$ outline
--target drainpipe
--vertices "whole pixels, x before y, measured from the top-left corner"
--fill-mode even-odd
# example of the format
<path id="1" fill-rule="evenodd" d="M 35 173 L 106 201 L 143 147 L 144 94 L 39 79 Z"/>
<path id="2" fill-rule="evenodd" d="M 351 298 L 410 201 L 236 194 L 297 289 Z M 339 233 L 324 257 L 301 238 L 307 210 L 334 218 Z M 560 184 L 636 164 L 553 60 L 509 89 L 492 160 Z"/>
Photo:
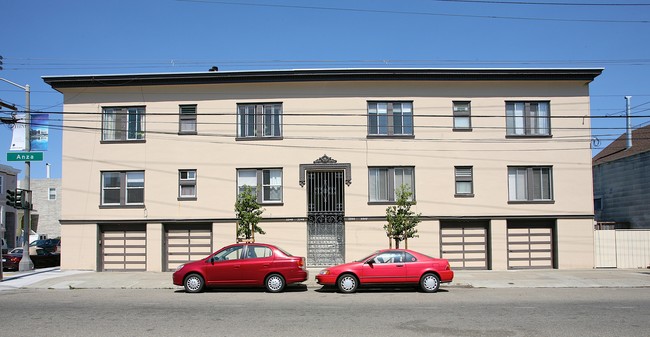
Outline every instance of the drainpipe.
<path id="1" fill-rule="evenodd" d="M 626 149 L 630 149 L 632 146 L 632 133 L 630 103 L 631 96 L 625 96 L 626 104 L 626 118 L 627 126 L 626 130 L 627 134 L 627 138 Z"/>
<path id="2" fill-rule="evenodd" d="M 48 163 L 46 163 L 46 178 L 49 179 L 50 179 L 50 164 Z"/>

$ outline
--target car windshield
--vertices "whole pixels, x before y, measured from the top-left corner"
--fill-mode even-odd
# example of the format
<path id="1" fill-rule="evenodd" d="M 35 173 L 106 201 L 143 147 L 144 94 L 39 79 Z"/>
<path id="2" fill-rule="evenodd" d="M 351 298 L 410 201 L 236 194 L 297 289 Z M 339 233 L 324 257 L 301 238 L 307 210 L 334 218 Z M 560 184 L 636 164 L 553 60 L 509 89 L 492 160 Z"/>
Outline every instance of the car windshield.
<path id="1" fill-rule="evenodd" d="M 361 259 L 355 260 L 355 262 L 362 262 L 377 254 L 379 252 L 377 251 L 376 251 L 371 254 Z"/>
<path id="2" fill-rule="evenodd" d="M 29 246 L 40 246 L 46 243 L 46 240 L 34 240 L 36 241 L 32 241 Z"/>

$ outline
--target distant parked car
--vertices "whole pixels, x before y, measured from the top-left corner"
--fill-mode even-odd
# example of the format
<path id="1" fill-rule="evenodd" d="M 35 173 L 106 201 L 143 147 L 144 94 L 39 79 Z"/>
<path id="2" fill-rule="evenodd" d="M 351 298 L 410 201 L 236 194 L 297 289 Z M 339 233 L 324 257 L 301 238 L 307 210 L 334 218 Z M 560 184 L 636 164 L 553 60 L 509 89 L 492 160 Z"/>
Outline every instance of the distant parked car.
<path id="1" fill-rule="evenodd" d="M 425 292 L 434 292 L 438 291 L 440 284 L 452 282 L 454 274 L 447 259 L 434 258 L 411 250 L 393 249 L 377 251 L 362 259 L 349 263 L 339 265 L 324 269 L 316 277 L 318 284 L 329 286 L 337 286 L 341 293 L 353 293 L 361 286 L 409 286 L 418 285 Z"/>
<path id="2" fill-rule="evenodd" d="M 195 293 L 203 291 L 205 287 L 234 286 L 242 287 L 246 286 L 259 287 L 264 286 L 268 292 L 276 293 L 283 291 L 286 285 L 305 281 L 309 277 L 304 257 L 293 256 L 289 253 L 273 245 L 258 243 L 240 243 L 224 247 L 203 259 L 178 266 L 173 275 L 173 285 L 184 286 L 187 293 Z"/>
<path id="3" fill-rule="evenodd" d="M 36 249 L 36 254 L 30 254 L 30 258 L 34 264 L 34 268 L 38 268 L 53 267 L 60 266 L 60 254 L 55 254 L 43 249 Z M 20 261 L 22 260 L 23 252 L 23 248 L 15 248 L 8 253 L 2 255 L 3 263 L 3 269 L 8 271 L 13 270 L 18 270 Z"/>
<path id="4" fill-rule="evenodd" d="M 35 254 L 35 249 L 38 248 L 46 250 L 52 253 L 60 253 L 60 249 L 61 239 L 38 239 L 40 240 L 35 240 L 31 242 L 29 246 L 30 248 L 30 255 Z"/>

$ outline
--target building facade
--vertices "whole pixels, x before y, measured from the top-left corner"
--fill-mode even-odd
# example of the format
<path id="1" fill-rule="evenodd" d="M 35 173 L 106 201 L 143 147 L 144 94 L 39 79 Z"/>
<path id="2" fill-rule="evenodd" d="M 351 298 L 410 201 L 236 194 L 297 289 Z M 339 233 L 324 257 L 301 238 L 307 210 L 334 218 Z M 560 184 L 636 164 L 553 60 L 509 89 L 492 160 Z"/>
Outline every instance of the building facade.
<path id="1" fill-rule="evenodd" d="M 261 227 L 268 233 L 255 239 L 279 245 L 293 254 L 306 256 L 309 266 L 324 266 L 356 259 L 377 249 L 389 247 L 384 229 L 386 208 L 395 203 L 395 190 L 404 184 L 413 192 L 414 210 L 422 215 L 417 238 L 408 239 L 408 248 L 449 259 L 455 269 L 593 268 L 593 217 L 590 136 L 589 84 L 602 69 L 324 69 L 45 77 L 44 81 L 64 95 L 63 158 L 61 229 L 63 242 L 62 269 L 168 271 L 183 262 L 204 257 L 213 250 L 235 241 L 235 199 L 243 186 L 253 186 L 264 211 Z"/>
<path id="2" fill-rule="evenodd" d="M 0 195 L 2 202 L 2 206 L 3 214 L 1 214 L 4 228 L 4 233 L 0 228 L 0 233 L 2 238 L 5 242 L 8 250 L 17 246 L 18 240 L 21 235 L 21 228 L 18 221 L 19 218 L 17 210 L 13 207 L 5 204 L 7 200 L 7 190 L 15 190 L 17 187 L 17 177 L 21 170 L 9 166 L 0 164 Z"/>
<path id="3" fill-rule="evenodd" d="M 59 222 L 60 218 L 61 202 L 61 179 L 57 178 L 47 178 L 43 179 L 30 179 L 30 187 L 32 191 L 32 202 L 33 206 L 32 217 L 36 215 L 37 222 L 36 226 L 31 225 L 32 229 L 38 234 L 39 238 L 56 238 L 61 236 L 61 226 Z"/>

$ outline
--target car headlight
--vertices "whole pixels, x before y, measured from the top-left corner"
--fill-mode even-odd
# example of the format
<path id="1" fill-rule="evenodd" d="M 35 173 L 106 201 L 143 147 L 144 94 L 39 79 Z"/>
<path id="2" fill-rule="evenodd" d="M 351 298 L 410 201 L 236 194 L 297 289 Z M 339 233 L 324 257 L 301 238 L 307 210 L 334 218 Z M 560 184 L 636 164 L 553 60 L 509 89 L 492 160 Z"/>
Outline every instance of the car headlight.
<path id="1" fill-rule="evenodd" d="M 330 274 L 330 271 L 328 269 L 324 269 L 320 271 L 319 274 L 320 275 L 326 275 Z"/>
<path id="2" fill-rule="evenodd" d="M 182 264 L 178 266 L 177 267 L 175 271 L 177 271 L 181 270 L 184 266 L 184 264 Z"/>

